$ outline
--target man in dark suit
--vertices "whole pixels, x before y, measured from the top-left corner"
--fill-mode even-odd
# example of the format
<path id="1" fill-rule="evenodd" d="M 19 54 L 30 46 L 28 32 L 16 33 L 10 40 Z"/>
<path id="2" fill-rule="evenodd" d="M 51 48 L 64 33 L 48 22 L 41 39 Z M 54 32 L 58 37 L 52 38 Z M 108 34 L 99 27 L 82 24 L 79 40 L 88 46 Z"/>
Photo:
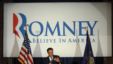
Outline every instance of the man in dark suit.
<path id="1" fill-rule="evenodd" d="M 58 55 L 54 55 L 53 52 L 53 48 L 49 48 L 47 49 L 48 57 L 47 57 L 45 62 L 47 62 L 44 64 L 61 64 L 60 61 L 60 57 Z"/>

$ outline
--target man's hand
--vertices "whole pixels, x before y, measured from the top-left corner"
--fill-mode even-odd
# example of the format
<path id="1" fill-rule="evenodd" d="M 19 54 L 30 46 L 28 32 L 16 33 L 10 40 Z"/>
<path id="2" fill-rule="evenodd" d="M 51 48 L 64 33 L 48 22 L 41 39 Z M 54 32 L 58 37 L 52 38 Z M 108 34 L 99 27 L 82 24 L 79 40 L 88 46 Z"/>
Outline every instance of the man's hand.
<path id="1" fill-rule="evenodd" d="M 51 64 L 50 62 L 49 64 Z"/>

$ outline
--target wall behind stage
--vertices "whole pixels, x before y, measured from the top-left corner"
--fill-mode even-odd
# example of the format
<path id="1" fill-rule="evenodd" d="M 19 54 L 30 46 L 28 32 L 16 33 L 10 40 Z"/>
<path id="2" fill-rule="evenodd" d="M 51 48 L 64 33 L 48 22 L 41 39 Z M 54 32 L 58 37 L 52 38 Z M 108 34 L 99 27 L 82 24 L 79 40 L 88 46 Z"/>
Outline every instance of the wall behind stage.
<path id="1" fill-rule="evenodd" d="M 86 32 L 85 28 L 87 27 L 89 31 L 92 47 L 94 52 L 94 56 L 101 57 L 110 57 L 112 56 L 111 39 L 111 4 L 109 3 L 5 3 L 4 6 L 4 51 L 3 49 L 4 53 L 3 52 L 4 57 L 17 57 L 21 48 L 23 41 L 24 25 L 27 23 L 29 25 L 27 30 L 29 38 L 31 42 L 30 44 L 31 46 L 33 57 L 45 57 L 47 56 L 46 49 L 49 47 L 53 47 L 54 49 L 54 53 L 59 55 L 62 57 L 82 57 L 84 52 L 86 41 L 86 35 L 85 37 Z M 13 53 L 14 50 L 17 53 Z M 62 52 L 63 50 L 63 54 Z"/>

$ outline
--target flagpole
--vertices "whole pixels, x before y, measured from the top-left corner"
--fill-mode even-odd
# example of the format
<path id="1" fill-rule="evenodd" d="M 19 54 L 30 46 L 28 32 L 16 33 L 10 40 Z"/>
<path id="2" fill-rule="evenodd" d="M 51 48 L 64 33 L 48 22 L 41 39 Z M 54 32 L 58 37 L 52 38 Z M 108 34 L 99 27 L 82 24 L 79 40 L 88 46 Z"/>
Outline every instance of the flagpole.
<path id="1" fill-rule="evenodd" d="M 25 32 L 24 34 L 27 33 L 27 29 L 28 25 L 26 24 L 24 28 Z M 29 60 L 25 60 L 27 61 L 27 64 L 29 64 L 28 61 Z M 26 37 L 25 35 L 24 37 Z M 30 44 L 30 43 L 29 42 L 29 44 Z M 27 54 L 28 54 L 28 53 L 27 52 Z"/>
<path id="2" fill-rule="evenodd" d="M 25 28 L 26 34 L 27 32 L 27 30 L 29 25 L 27 24 L 26 23 Z M 32 52 L 31 50 L 31 55 L 33 60 Z M 29 45 L 31 41 L 29 40 L 30 41 L 29 43 Z M 30 44 L 29 46 L 31 47 Z M 33 63 L 34 64 L 34 60 Z M 27 59 L 27 61 L 28 61 L 28 60 Z"/>

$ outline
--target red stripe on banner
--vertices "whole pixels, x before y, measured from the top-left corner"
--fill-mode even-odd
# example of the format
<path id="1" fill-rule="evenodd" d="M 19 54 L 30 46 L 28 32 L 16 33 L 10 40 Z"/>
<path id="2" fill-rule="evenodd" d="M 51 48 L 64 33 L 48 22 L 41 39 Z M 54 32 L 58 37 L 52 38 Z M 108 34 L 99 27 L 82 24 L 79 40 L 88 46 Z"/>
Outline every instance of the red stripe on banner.
<path id="1" fill-rule="evenodd" d="M 16 29 L 18 22 L 18 18 L 13 12 L 13 34 L 14 32 L 16 36 L 17 35 L 20 39 L 20 37 Z"/>

